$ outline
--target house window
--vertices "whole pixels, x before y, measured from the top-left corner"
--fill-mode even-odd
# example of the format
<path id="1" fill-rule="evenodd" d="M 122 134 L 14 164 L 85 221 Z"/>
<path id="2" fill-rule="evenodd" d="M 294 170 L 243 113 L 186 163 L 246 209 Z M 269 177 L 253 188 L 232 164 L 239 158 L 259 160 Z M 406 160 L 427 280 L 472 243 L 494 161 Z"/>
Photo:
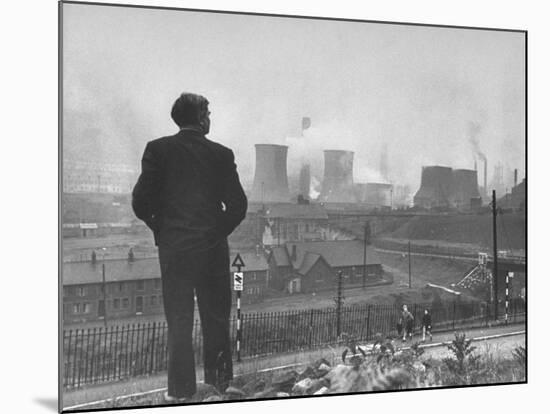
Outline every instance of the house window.
<path id="1" fill-rule="evenodd" d="M 129 298 L 123 298 L 122 301 L 122 308 L 125 309 L 129 307 Z"/>
<path id="2" fill-rule="evenodd" d="M 157 306 L 157 296 L 154 295 L 150 297 L 150 302 L 151 306 Z"/>
<path id="3" fill-rule="evenodd" d="M 77 290 L 77 296 L 82 297 L 86 296 L 86 288 L 84 287 L 78 287 Z"/>
<path id="4" fill-rule="evenodd" d="M 124 288 L 124 286 L 123 282 L 119 282 L 118 285 L 118 290 L 119 292 L 123 292 Z"/>
<path id="5" fill-rule="evenodd" d="M 154 289 L 159 290 L 161 287 L 161 279 L 155 279 L 154 282 Z"/>
<path id="6" fill-rule="evenodd" d="M 80 313 L 80 304 L 78 303 L 74 303 L 73 306 L 73 313 L 78 314 L 76 313 Z"/>
<path id="7" fill-rule="evenodd" d="M 113 301 L 113 308 L 118 310 L 119 308 L 120 310 L 120 300 L 119 298 L 115 298 Z"/>
<path id="8" fill-rule="evenodd" d="M 136 290 L 139 291 L 143 291 L 144 289 L 144 280 L 138 280 L 136 283 Z"/>
<path id="9" fill-rule="evenodd" d="M 85 313 L 86 314 L 90 312 L 90 304 L 88 303 L 83 303 L 82 308 L 82 313 Z"/>
<path id="10" fill-rule="evenodd" d="M 161 305 L 163 304 L 163 296 L 161 295 L 158 296 L 159 302 L 158 300 L 160 306 Z"/>

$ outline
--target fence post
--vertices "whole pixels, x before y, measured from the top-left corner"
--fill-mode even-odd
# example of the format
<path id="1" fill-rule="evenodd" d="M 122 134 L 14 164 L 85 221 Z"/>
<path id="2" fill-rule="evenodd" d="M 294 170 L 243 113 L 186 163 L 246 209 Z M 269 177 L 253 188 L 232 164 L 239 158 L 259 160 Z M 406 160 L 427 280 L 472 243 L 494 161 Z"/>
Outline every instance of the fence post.
<path id="1" fill-rule="evenodd" d="M 150 354 L 151 356 L 150 361 L 150 365 L 149 374 L 153 373 L 155 352 L 155 342 L 156 326 L 156 322 L 153 322 L 152 331 L 151 349 Z"/>
<path id="2" fill-rule="evenodd" d="M 308 342 L 310 348 L 312 345 L 313 324 L 313 322 L 314 311 L 312 308 L 310 312 L 309 331 L 309 335 Z"/>

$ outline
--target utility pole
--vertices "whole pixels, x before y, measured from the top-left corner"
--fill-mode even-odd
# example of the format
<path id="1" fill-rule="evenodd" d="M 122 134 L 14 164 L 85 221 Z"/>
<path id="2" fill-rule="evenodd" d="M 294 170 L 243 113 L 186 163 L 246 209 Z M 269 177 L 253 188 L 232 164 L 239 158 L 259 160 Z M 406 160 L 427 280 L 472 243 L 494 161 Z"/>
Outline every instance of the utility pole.
<path id="1" fill-rule="evenodd" d="M 102 284 L 103 298 L 104 314 L 103 316 L 104 320 L 105 330 L 107 330 L 107 305 L 106 292 L 107 288 L 106 283 L 106 272 L 105 259 L 106 249 L 104 246 L 102 249 Z"/>
<path id="2" fill-rule="evenodd" d="M 341 314 L 344 298 L 342 295 L 342 271 L 338 271 L 337 274 L 338 279 L 337 288 L 337 297 L 335 298 L 337 318 L 336 325 L 337 334 L 337 338 L 340 336 L 341 332 Z"/>
<path id="3" fill-rule="evenodd" d="M 492 208 L 493 230 L 493 280 L 494 302 L 494 316 L 496 321 L 498 318 L 498 264 L 497 241 L 497 219 L 496 221 L 497 214 L 496 195 L 496 191 L 492 189 Z"/>
<path id="4" fill-rule="evenodd" d="M 362 288 L 365 289 L 366 287 L 366 259 L 367 245 L 368 229 L 369 223 L 367 222 L 365 223 L 364 232 L 364 245 L 363 266 L 363 275 Z"/>
<path id="5" fill-rule="evenodd" d="M 409 283 L 409 289 L 413 288 L 412 287 L 411 268 L 411 243 L 409 239 L 408 246 L 408 265 Z"/>
<path id="6" fill-rule="evenodd" d="M 102 267 L 102 286 L 103 294 L 104 318 L 104 322 L 105 328 L 107 331 L 107 310 L 106 289 L 106 277 L 105 272 L 106 274 L 105 264 L 103 260 Z"/>

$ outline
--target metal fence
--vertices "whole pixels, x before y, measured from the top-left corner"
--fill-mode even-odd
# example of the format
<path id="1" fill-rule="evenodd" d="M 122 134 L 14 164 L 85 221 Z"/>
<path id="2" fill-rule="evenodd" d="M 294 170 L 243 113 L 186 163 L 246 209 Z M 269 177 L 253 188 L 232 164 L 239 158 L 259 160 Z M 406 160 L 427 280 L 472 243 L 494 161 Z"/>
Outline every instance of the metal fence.
<path id="1" fill-rule="evenodd" d="M 396 305 L 376 305 L 362 304 L 343 307 L 340 312 L 333 308 L 266 313 L 242 314 L 242 327 L 241 356 L 245 358 L 312 349 L 337 342 L 339 334 L 347 333 L 364 342 L 372 340 L 378 335 L 396 335 L 396 325 L 402 309 Z M 120 380 L 136 376 L 151 374 L 167 370 L 167 322 L 155 322 L 102 328 L 72 329 L 63 331 L 63 384 L 65 389 L 74 389 L 86 385 Z M 495 323 L 493 304 L 455 301 L 438 305 L 413 304 L 408 307 L 414 317 L 416 332 L 420 329 L 424 308 L 431 309 L 433 331 L 484 327 Z M 523 300 L 517 299 L 510 302 L 508 324 L 525 321 L 525 304 Z M 202 335 L 200 321 L 196 319 L 193 339 L 196 362 L 202 364 Z M 230 321 L 232 340 L 236 339 L 236 319 Z M 504 323 L 504 307 L 498 312 L 501 317 L 497 323 Z"/>

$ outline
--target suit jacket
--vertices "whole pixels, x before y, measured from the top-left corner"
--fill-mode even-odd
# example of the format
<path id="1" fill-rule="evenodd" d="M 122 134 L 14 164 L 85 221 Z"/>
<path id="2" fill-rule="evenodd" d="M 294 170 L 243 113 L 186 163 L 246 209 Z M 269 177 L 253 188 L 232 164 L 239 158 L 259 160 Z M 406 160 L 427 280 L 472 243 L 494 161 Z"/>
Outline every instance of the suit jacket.
<path id="1" fill-rule="evenodd" d="M 172 136 L 163 137 L 149 142 L 145 149 L 142 160 L 142 171 L 132 194 L 132 207 L 137 217 L 144 221 L 154 234 L 156 245 L 182 249 L 203 249 L 211 247 L 228 236 L 246 216 L 247 200 L 239 179 L 232 151 L 225 147 L 206 138 L 199 129 L 187 128 Z"/>

